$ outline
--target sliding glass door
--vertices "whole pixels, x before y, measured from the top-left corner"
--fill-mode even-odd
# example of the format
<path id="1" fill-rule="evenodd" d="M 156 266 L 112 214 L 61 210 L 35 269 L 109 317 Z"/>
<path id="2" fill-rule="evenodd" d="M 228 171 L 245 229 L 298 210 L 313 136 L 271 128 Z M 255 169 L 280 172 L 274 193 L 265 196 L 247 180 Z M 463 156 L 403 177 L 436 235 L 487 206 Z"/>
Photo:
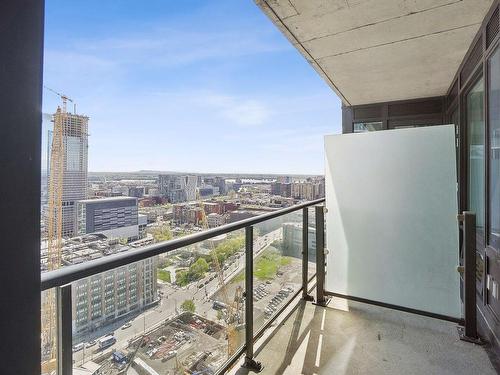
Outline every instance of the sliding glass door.
<path id="1" fill-rule="evenodd" d="M 482 77 L 474 85 L 466 95 L 467 136 L 468 144 L 468 209 L 476 214 L 477 233 L 482 237 L 484 234 L 484 211 L 485 163 L 485 153 L 484 149 L 485 143 L 484 99 L 484 82 Z"/>
<path id="2" fill-rule="evenodd" d="M 489 79 L 488 90 L 488 115 L 489 133 L 488 137 L 489 159 L 488 167 L 489 171 L 489 245 L 500 252 L 500 48 L 497 48 L 488 60 L 488 75 Z"/>

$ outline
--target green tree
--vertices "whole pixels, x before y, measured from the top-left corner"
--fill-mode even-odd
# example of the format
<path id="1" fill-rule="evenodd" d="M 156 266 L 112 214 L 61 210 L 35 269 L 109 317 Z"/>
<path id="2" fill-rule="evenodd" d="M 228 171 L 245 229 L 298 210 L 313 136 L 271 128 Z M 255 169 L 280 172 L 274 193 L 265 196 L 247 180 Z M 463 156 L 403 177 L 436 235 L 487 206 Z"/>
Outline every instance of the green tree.
<path id="1" fill-rule="evenodd" d="M 152 230 L 152 233 L 154 238 L 156 242 L 160 242 L 169 240 L 173 238 L 171 231 L 169 226 L 165 224 L 165 225 L 156 228 Z"/>
<path id="2" fill-rule="evenodd" d="M 181 305 L 181 310 L 188 312 L 194 313 L 196 309 L 196 306 L 193 300 L 187 299 L 189 300 L 185 300 Z"/>
<path id="3" fill-rule="evenodd" d="M 186 270 L 180 270 L 176 272 L 176 282 L 179 286 L 183 286 L 187 285 L 190 281 L 189 282 L 188 271 Z"/>
<path id="4" fill-rule="evenodd" d="M 243 248 L 245 244 L 245 240 L 244 236 L 238 236 L 229 239 L 218 245 L 214 250 L 219 262 L 221 264 L 228 258 L 239 250 Z"/>
<path id="5" fill-rule="evenodd" d="M 222 320 L 224 318 L 224 314 L 223 314 L 222 310 L 217 310 L 216 316 L 218 320 Z"/>
<path id="6" fill-rule="evenodd" d="M 191 265 L 189 269 L 189 273 L 192 275 L 194 280 L 202 278 L 209 268 L 209 266 L 207 262 L 204 258 L 198 258 L 196 262 Z"/>

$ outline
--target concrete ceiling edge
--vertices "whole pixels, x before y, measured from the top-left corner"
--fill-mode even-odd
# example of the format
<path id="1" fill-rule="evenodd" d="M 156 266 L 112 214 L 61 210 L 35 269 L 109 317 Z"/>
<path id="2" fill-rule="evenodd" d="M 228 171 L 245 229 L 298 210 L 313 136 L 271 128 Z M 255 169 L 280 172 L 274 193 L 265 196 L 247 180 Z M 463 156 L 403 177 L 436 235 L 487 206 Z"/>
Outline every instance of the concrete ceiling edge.
<path id="1" fill-rule="evenodd" d="M 302 55 L 311 66 L 340 98 L 343 106 L 349 106 L 351 105 L 349 101 L 324 71 L 319 64 L 283 22 L 272 7 L 268 4 L 267 0 L 254 0 L 255 3 L 278 28 L 282 33 L 290 42 Z"/>

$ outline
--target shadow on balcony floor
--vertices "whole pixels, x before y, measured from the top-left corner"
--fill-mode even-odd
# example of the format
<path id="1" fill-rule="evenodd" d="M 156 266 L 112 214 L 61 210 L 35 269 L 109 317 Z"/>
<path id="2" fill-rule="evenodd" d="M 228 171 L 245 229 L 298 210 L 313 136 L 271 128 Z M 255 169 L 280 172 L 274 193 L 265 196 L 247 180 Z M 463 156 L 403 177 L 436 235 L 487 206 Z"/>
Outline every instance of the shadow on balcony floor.
<path id="1" fill-rule="evenodd" d="M 257 358 L 265 367 L 261 374 L 418 374 L 496 374 L 486 352 L 482 347 L 458 340 L 456 324 L 340 299 L 333 299 L 326 308 L 316 306 L 310 303 L 301 302 L 273 335 L 269 336 L 256 352 Z M 247 369 L 239 368 L 233 374 L 243 375 L 248 373 Z"/>

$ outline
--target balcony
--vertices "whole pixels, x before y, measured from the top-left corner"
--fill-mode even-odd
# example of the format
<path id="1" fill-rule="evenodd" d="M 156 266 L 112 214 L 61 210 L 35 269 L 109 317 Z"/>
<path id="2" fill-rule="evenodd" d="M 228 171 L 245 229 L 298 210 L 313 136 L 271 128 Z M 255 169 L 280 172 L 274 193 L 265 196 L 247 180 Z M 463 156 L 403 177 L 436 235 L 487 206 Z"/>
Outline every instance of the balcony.
<path id="1" fill-rule="evenodd" d="M 224 373 L 307 374 L 408 373 L 491 374 L 500 372 L 499 232 L 499 129 L 498 100 L 500 67 L 499 0 L 438 1 L 276 1 L 255 1 L 342 100 L 342 129 L 353 142 L 347 149 L 357 152 L 326 173 L 345 171 L 343 200 L 351 191 L 350 202 L 378 203 L 383 198 L 401 201 L 345 217 L 340 216 L 343 202 L 333 193 L 326 198 L 162 243 L 146 246 L 40 274 L 40 139 L 43 44 L 43 2 L 6 0 L 0 11 L 2 61 L 0 75 L 2 84 L 0 170 L 9 183 L 1 184 L 2 240 L 2 310 L 1 370 L 7 374 L 39 374 L 41 356 L 43 372 L 63 374 L 113 373 Z M 429 295 L 446 297 L 429 301 L 424 290 L 443 274 L 442 267 L 421 267 L 424 256 L 414 251 L 412 259 L 387 256 L 387 269 L 374 258 L 356 263 L 348 257 L 344 263 L 332 261 L 331 253 L 345 250 L 346 227 L 363 256 L 375 247 L 382 256 L 386 247 L 371 245 L 383 237 L 393 243 L 442 250 L 432 235 L 442 235 L 444 222 L 453 245 L 445 266 L 453 291 L 428 288 Z M 198 265 L 202 271 L 192 280 L 187 273 L 171 274 L 165 265 L 161 278 L 188 278 L 168 293 L 141 287 L 156 280 L 156 258 L 177 255 L 184 261 L 195 251 L 207 251 L 204 242 L 222 235 L 235 236 L 244 244 L 222 260 L 220 270 Z M 425 148 L 435 140 L 431 136 L 417 148 L 412 142 L 400 143 L 399 151 L 413 150 L 413 157 L 398 165 L 400 178 L 377 189 L 371 182 L 392 169 L 401 154 L 389 153 L 384 163 L 373 163 L 386 150 L 385 135 L 409 133 L 425 128 L 443 128 L 449 127 L 446 147 Z M 93 277 L 119 284 L 119 302 L 89 305 L 74 285 Z M 55 340 L 40 353 L 40 319 L 41 293 L 53 300 L 55 325 L 50 328 Z M 127 301 L 127 282 L 122 281 L 129 265 L 149 262 L 137 268 L 137 295 Z M 293 252 L 277 245 L 286 225 L 302 232 Z M 401 231 L 401 216 L 380 215 L 393 207 L 408 208 L 405 213 L 416 218 L 403 226 L 408 239 L 394 239 Z M 390 271 L 378 273 L 379 280 L 359 280 L 373 270 L 408 270 L 406 278 L 390 279 Z M 366 288 L 364 294 L 347 293 L 339 287 L 338 275 L 352 281 L 348 287 Z M 434 208 L 458 199 L 443 221 L 436 220 Z M 420 211 L 413 196 L 398 194 L 409 190 L 393 188 L 405 181 L 427 209 Z M 425 194 L 432 181 L 447 177 L 446 189 Z M 413 283 L 421 290 L 418 299 L 404 288 Z M 418 238 L 413 235 L 429 218 L 434 220 Z M 140 313 L 129 314 L 128 302 L 142 305 Z M 434 168 L 446 157 L 446 177 Z M 367 298 L 381 284 L 381 298 Z M 433 178 L 410 179 L 426 170 Z M 92 308 L 104 308 L 103 315 L 89 315 Z M 366 147 L 364 141 L 378 137 L 381 141 Z M 339 268 L 351 271 L 348 275 L 338 273 Z M 315 257 L 311 239 L 314 232 Z"/>
<path id="2" fill-rule="evenodd" d="M 181 238 L 42 274 L 42 290 L 54 290 L 57 301 L 57 358 L 52 363 L 60 374 L 79 374 L 92 369 L 111 374 L 127 371 L 152 374 L 185 372 L 213 374 L 226 373 L 241 375 L 256 371 L 264 374 L 363 373 L 386 374 L 411 373 L 494 374 L 496 357 L 487 348 L 461 340 L 457 327 L 471 325 L 465 320 L 353 297 L 327 299 L 328 292 L 325 288 L 325 273 L 329 269 L 318 265 L 325 263 L 324 198 Z M 195 294 L 189 294 L 189 286 L 170 291 L 171 295 L 145 308 L 141 314 L 123 316 L 82 335 L 75 328 L 71 283 L 158 255 L 181 254 L 207 240 L 226 234 L 237 234 L 245 238 L 245 247 L 231 256 L 238 261 L 226 268 L 223 285 L 209 275 L 191 286 Z M 300 230 L 300 245 L 296 249 L 278 248 L 277 241 L 283 241 L 283 229 L 292 225 Z M 178 309 L 175 292 L 192 298 L 193 311 Z M 267 260 L 272 252 L 282 266 L 266 274 Z M 222 292 L 236 297 L 223 302 Z M 233 314 L 233 319 L 224 319 L 223 314 Z M 465 233 L 471 230 L 467 219 Z M 111 341 L 102 345 L 103 338 Z"/>

